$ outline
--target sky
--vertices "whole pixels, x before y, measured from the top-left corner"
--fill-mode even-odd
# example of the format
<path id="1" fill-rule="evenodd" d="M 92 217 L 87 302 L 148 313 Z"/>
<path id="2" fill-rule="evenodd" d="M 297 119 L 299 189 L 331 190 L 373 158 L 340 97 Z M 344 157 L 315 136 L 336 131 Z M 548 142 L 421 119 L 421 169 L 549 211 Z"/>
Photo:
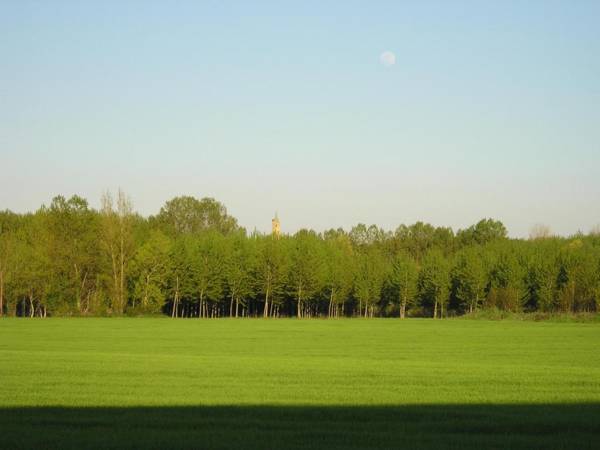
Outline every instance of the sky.
<path id="1" fill-rule="evenodd" d="M 324 229 L 374 223 L 388 230 L 420 220 L 460 230 L 487 216 L 503 221 L 512 236 L 526 236 L 533 225 L 544 224 L 561 235 L 588 231 L 600 221 L 600 1 L 394 1 L 152 2 L 24 1 L 0 0 L 0 210 L 33 211 L 56 195 L 82 195 L 96 208 L 103 191 L 121 188 L 130 195 L 136 210 L 145 215 L 156 214 L 165 201 L 180 194 L 216 198 L 249 230 L 268 231 L 276 210 L 286 233 L 302 228 Z"/>

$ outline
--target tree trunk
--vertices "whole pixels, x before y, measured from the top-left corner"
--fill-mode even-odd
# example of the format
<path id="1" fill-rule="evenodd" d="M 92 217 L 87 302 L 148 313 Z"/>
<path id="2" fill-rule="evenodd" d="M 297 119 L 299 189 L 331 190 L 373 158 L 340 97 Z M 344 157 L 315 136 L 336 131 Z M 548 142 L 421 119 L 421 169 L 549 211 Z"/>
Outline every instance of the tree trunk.
<path id="1" fill-rule="evenodd" d="M 436 301 L 435 300 L 434 307 L 433 318 L 436 319 L 437 317 L 438 302 Z"/>
<path id="2" fill-rule="evenodd" d="M 267 318 L 268 316 L 269 311 L 268 306 L 269 308 L 269 288 L 266 289 L 265 298 L 265 302 L 264 306 L 263 317 Z"/>
<path id="3" fill-rule="evenodd" d="M 232 292 L 230 302 L 229 317 L 233 317 L 233 309 L 234 299 L 234 295 Z"/>
<path id="4" fill-rule="evenodd" d="M 201 290 L 200 295 L 199 308 L 198 317 L 202 317 L 203 315 L 203 308 L 205 301 L 204 303 L 203 294 L 203 290 Z"/>
<path id="5" fill-rule="evenodd" d="M 146 274 L 146 279 L 144 296 L 142 304 L 143 308 L 146 309 L 148 305 L 148 294 L 150 278 L 150 273 Z"/>
<path id="6" fill-rule="evenodd" d="M 236 319 L 238 316 L 239 304 L 239 300 L 236 296 L 235 303 L 235 315 Z"/>
<path id="7" fill-rule="evenodd" d="M 30 307 L 30 318 L 33 318 L 35 313 L 35 311 L 33 299 L 33 295 L 31 293 L 29 297 Z"/>
<path id="8" fill-rule="evenodd" d="M 176 280 L 176 286 L 174 296 L 173 308 L 172 315 L 173 318 L 177 317 L 177 308 L 179 300 L 179 278 L 177 275 Z"/>

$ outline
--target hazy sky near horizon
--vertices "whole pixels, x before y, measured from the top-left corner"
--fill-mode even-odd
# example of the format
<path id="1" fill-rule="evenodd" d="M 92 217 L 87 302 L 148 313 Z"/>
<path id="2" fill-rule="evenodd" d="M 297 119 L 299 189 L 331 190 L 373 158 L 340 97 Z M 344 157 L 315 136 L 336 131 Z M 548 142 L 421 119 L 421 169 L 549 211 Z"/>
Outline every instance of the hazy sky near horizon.
<path id="1" fill-rule="evenodd" d="M 391 229 L 420 220 L 461 229 L 487 216 L 504 221 L 512 236 L 525 236 L 534 223 L 543 223 L 562 235 L 587 230 L 600 222 L 600 2 L 596 1 L 455 1 L 158 2 L 0 1 L 0 209 L 33 210 L 57 195 L 80 194 L 97 207 L 103 190 L 124 188 L 141 214 L 155 214 L 165 201 L 177 195 L 211 196 L 221 201 L 246 229 L 269 230 L 272 214 L 278 210 L 284 233 L 307 227 L 319 230 L 365 222 Z M 395 64 L 383 64 L 380 57 L 385 50 L 395 54 Z"/>

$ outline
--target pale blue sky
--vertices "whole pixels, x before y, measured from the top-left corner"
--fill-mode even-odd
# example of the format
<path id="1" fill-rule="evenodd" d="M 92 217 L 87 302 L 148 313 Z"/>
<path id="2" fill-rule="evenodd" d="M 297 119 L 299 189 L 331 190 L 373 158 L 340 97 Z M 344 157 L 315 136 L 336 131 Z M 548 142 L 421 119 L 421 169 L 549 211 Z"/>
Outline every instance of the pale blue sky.
<path id="1" fill-rule="evenodd" d="M 308 226 L 317 230 L 366 222 L 390 228 L 420 220 L 461 229 L 486 216 L 503 220 L 513 236 L 525 236 L 534 223 L 543 223 L 562 234 L 588 230 L 600 221 L 600 1 L 533 2 L 484 1 L 298 2 L 36 2 L 0 0 L 0 209 L 32 210 L 59 194 L 79 193 L 97 207 L 102 190 L 124 188 L 141 214 L 155 214 L 166 200 L 178 194 L 216 197 L 249 229 L 268 230 L 273 212 L 277 209 L 285 232 Z M 385 49 L 396 53 L 396 65 L 385 68 L 378 59 Z"/>

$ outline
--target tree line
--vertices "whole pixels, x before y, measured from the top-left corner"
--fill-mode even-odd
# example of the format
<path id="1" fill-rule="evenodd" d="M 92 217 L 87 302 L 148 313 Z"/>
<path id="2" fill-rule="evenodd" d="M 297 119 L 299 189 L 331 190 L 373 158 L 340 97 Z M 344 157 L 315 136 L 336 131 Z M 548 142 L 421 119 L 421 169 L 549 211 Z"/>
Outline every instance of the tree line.
<path id="1" fill-rule="evenodd" d="M 223 205 L 211 198 L 176 197 L 165 204 L 156 216 L 142 217 L 134 211 L 128 197 L 120 190 L 114 199 L 109 193 L 103 196 L 100 210 L 94 210 L 83 197 L 57 197 L 34 213 L 18 214 L 8 211 L 0 212 L 0 315 L 35 317 L 80 315 L 164 314 L 174 317 L 399 317 L 415 316 L 440 318 L 468 313 L 487 307 L 516 312 L 596 312 L 600 303 L 600 232 L 559 237 L 540 232 L 528 239 L 510 239 L 502 222 L 487 218 L 468 228 L 457 231 L 420 222 L 388 231 L 373 225 L 358 224 L 350 230 L 333 229 L 320 233 L 304 229 L 292 235 L 247 233 L 227 211 Z"/>

